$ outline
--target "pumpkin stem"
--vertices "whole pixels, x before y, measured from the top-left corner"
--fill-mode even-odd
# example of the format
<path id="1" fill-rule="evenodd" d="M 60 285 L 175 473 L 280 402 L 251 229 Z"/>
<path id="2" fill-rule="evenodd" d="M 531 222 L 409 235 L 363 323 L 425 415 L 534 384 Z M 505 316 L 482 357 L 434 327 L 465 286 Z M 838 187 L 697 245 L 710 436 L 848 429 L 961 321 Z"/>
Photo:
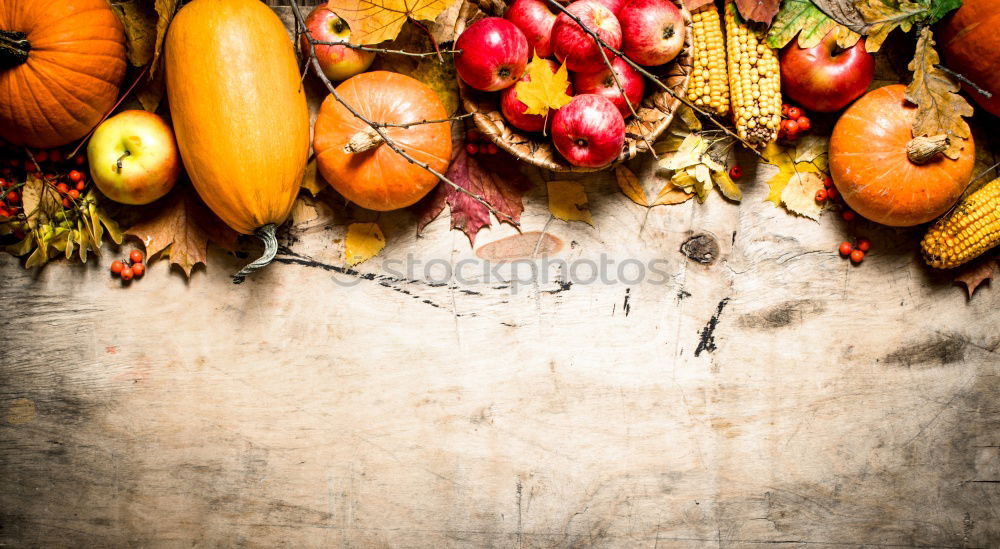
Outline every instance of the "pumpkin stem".
<path id="1" fill-rule="evenodd" d="M 0 66 L 7 68 L 19 65 L 27 61 L 29 53 L 31 49 L 31 43 L 27 40 L 27 36 L 24 32 L 0 30 Z"/>
<path id="2" fill-rule="evenodd" d="M 947 135 L 936 135 L 934 136 L 918 136 L 909 141 L 906 147 L 907 156 L 912 163 L 920 165 L 927 163 L 937 155 L 945 151 L 950 146 L 950 140 Z"/>
<path id="3" fill-rule="evenodd" d="M 369 127 L 364 130 L 360 131 L 353 135 L 343 149 L 345 153 L 361 153 L 372 149 L 383 143 L 384 139 L 378 134 L 374 128 Z"/>
<path id="4" fill-rule="evenodd" d="M 263 226 L 258 229 L 255 234 L 264 243 L 264 252 L 260 257 L 246 266 L 233 276 L 233 284 L 241 284 L 247 276 L 271 263 L 276 255 L 278 247 L 276 236 L 276 225 L 272 223 Z"/>

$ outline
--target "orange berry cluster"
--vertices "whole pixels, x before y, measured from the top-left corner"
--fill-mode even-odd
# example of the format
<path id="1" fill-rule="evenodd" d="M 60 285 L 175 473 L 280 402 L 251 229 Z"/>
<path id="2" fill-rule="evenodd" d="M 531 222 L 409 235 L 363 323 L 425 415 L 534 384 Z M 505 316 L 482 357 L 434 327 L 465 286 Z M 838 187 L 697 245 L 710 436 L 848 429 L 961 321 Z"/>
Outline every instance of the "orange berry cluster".
<path id="1" fill-rule="evenodd" d="M 806 116 L 802 108 L 785 103 L 781 107 L 782 120 L 779 127 L 778 138 L 790 141 L 794 141 L 802 134 L 808 132 L 811 128 L 811 120 Z"/>
<path id="2" fill-rule="evenodd" d="M 838 250 L 841 256 L 845 258 L 849 258 L 854 264 L 858 264 L 863 261 L 865 254 L 869 251 L 871 244 L 867 238 L 862 237 L 857 239 L 856 243 L 853 247 L 850 242 L 845 241 L 840 244 Z"/>
<path id="3" fill-rule="evenodd" d="M 469 155 L 484 154 L 493 155 L 498 153 L 498 148 L 495 144 L 484 139 L 480 132 L 475 129 L 469 129 L 466 134 L 466 150 Z"/>
<path id="4" fill-rule="evenodd" d="M 137 249 L 133 249 L 126 260 L 116 260 L 111 263 L 110 270 L 113 276 L 120 277 L 123 282 L 131 281 L 134 278 L 141 278 L 144 274 L 145 270 L 144 257 L 142 252 Z"/>

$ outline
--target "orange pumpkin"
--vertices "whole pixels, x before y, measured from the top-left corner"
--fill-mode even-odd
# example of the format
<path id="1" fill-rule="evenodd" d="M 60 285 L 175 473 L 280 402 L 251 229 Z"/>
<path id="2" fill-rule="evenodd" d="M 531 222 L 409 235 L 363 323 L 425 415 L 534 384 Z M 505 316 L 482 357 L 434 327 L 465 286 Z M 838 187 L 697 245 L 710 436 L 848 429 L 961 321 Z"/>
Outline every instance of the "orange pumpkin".
<path id="1" fill-rule="evenodd" d="M 371 132 L 369 126 L 346 109 L 330 94 L 323 103 L 315 125 L 314 147 L 319 171 L 334 188 L 348 199 L 365 208 L 381 211 L 393 210 L 411 205 L 427 194 L 438 182 L 437 177 L 398 154 Z M 436 93 L 418 80 L 397 73 L 376 71 L 354 76 L 336 87 L 338 94 L 369 120 L 391 124 L 401 124 L 447 118 L 448 113 Z M 450 163 L 452 148 L 450 123 L 443 122 L 402 127 L 387 126 L 382 130 L 405 152 L 442 174 Z"/>
<path id="2" fill-rule="evenodd" d="M 938 29 L 937 38 L 946 66 L 962 74 L 978 85 L 991 93 L 993 97 L 989 98 L 962 84 L 969 96 L 994 115 L 1000 116 L 1000 34 L 996 30 L 1000 24 L 1000 11 L 996 0 L 964 0 L 962 6 L 942 21 Z"/>
<path id="3" fill-rule="evenodd" d="M 940 154 L 940 147 L 924 149 L 925 153 L 932 152 L 929 159 L 920 158 L 911 147 L 927 143 L 921 140 L 914 142 L 911 129 L 917 109 L 904 100 L 905 85 L 893 85 L 871 91 L 854 103 L 837 121 L 829 143 L 829 154 L 831 175 L 845 202 L 859 214 L 873 221 L 892 226 L 911 226 L 931 221 L 945 212 L 957 201 L 971 178 L 975 154 L 972 138 L 968 140 L 957 161 Z"/>
<path id="4" fill-rule="evenodd" d="M 106 0 L 0 0 L 0 137 L 14 144 L 40 148 L 60 146 L 85 136 L 113 107 L 126 69 L 124 29 Z"/>

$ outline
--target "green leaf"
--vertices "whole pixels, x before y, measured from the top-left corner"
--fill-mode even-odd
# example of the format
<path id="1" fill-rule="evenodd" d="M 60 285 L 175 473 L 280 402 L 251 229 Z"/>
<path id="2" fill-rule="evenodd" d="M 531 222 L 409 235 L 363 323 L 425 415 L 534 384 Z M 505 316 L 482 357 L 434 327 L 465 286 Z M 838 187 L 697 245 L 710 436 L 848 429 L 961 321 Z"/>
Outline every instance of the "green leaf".
<path id="1" fill-rule="evenodd" d="M 963 3 L 963 0 L 933 0 L 931 5 L 926 22 L 928 24 L 932 24 L 938 21 L 951 12 L 961 7 Z"/>
<path id="2" fill-rule="evenodd" d="M 803 48 L 811 48 L 818 44 L 829 31 L 836 28 L 837 24 L 816 7 L 810 0 L 785 0 L 767 35 L 768 46 L 779 49 L 785 46 L 798 34 L 798 45 Z"/>

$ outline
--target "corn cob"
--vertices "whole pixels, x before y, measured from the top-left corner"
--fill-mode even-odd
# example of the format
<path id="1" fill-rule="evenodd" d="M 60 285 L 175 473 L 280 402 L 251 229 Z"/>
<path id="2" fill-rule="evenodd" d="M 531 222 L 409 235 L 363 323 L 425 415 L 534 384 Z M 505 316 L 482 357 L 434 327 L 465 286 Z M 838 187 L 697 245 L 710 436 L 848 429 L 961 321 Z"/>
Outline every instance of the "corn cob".
<path id="1" fill-rule="evenodd" d="M 776 52 L 767 45 L 763 34 L 749 27 L 738 13 L 732 0 L 726 0 L 725 15 L 727 42 L 728 72 L 733 116 L 738 135 L 752 145 L 763 147 L 776 139 L 781 118 L 780 113 L 781 100 L 779 64 Z"/>
<path id="2" fill-rule="evenodd" d="M 693 68 L 686 98 L 697 106 L 711 111 L 720 116 L 726 116 L 729 112 L 729 85 L 726 66 L 725 43 L 717 7 L 713 1 L 692 11 L 693 30 L 692 41 L 694 53 L 693 58 Z"/>
<path id="3" fill-rule="evenodd" d="M 952 268 L 963 264 L 981 255 L 991 248 L 1000 244 L 1000 177 L 990 182 L 966 198 L 950 213 L 938 221 L 929 229 L 922 242 L 922 254 L 926 263 L 935 268 Z"/>

